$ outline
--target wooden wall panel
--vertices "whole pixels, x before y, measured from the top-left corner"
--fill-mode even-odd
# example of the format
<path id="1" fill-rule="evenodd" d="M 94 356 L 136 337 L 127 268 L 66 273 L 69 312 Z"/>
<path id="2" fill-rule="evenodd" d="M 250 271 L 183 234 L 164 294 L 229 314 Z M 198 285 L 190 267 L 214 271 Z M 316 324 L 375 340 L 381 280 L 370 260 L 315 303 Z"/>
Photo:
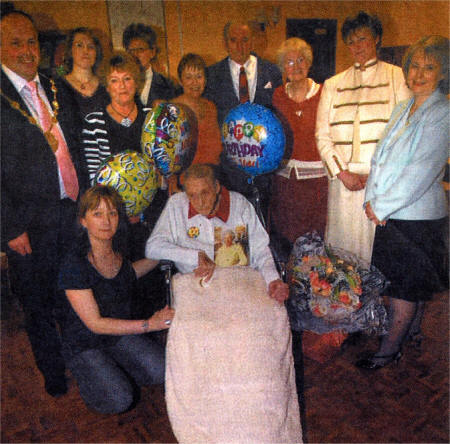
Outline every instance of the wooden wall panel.
<path id="1" fill-rule="evenodd" d="M 170 71 L 174 71 L 183 52 L 197 52 L 205 58 L 208 64 L 219 60 L 225 56 L 226 52 L 223 45 L 222 32 L 224 24 L 231 20 L 254 20 L 261 11 L 270 14 L 274 7 L 280 7 L 280 22 L 275 26 L 268 26 L 265 33 L 266 48 L 262 56 L 274 61 L 277 46 L 285 39 L 286 29 L 285 24 L 286 18 L 337 18 L 339 32 L 343 21 L 348 15 L 352 15 L 361 9 L 377 14 L 382 21 L 384 29 L 383 46 L 409 45 L 423 35 L 434 34 L 449 35 L 449 1 L 402 1 L 398 0 L 384 1 L 325 1 L 319 0 L 307 1 L 205 1 L 189 0 L 187 1 L 166 1 L 166 26 L 168 39 Z M 336 71 L 341 71 L 351 64 L 351 59 L 339 35 L 337 40 L 336 57 Z"/>
<path id="2" fill-rule="evenodd" d="M 423 35 L 432 34 L 449 35 L 449 23 L 450 3 L 445 0 L 412 1 L 408 0 L 364 1 L 336 1 L 314 0 L 292 1 L 243 1 L 218 0 L 210 1 L 188 0 L 163 0 L 168 46 L 168 70 L 172 76 L 176 76 L 176 67 L 182 55 L 188 52 L 196 52 L 203 56 L 208 64 L 216 62 L 226 56 L 222 35 L 223 26 L 229 20 L 254 20 L 264 12 L 270 17 L 274 7 L 279 7 L 280 19 L 276 26 L 268 26 L 265 32 L 257 34 L 257 46 L 264 57 L 274 60 L 277 47 L 285 38 L 286 29 L 285 22 L 287 18 L 333 18 L 338 20 L 338 30 L 345 18 L 361 9 L 378 14 L 384 26 L 383 46 L 409 45 Z M 79 1 L 40 1 L 20 0 L 14 2 L 16 6 L 35 16 L 39 28 L 67 30 L 76 26 L 88 26 L 102 30 L 107 38 L 111 35 L 106 4 L 105 0 Z M 351 64 L 351 59 L 339 35 L 336 50 L 336 71 L 341 71 Z M 147 3 L 153 0 L 140 0 Z"/>
<path id="3" fill-rule="evenodd" d="M 13 2 L 16 8 L 24 11 L 32 15 L 38 29 L 42 31 L 57 30 L 66 31 L 76 27 L 83 26 L 98 29 L 110 40 L 110 28 L 108 19 L 106 2 L 103 0 L 75 0 L 53 1 L 41 0 L 37 1 L 29 0 L 19 0 Z"/>

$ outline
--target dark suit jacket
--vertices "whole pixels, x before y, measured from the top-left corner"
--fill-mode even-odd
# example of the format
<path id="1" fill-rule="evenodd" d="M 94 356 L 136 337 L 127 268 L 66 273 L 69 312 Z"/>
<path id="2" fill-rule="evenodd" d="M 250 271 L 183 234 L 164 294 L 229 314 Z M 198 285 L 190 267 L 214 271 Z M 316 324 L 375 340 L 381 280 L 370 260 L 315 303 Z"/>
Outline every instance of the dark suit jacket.
<path id="1" fill-rule="evenodd" d="M 157 72 L 153 71 L 152 81 L 148 97 L 145 106 L 151 106 L 154 100 L 170 100 L 179 94 L 180 92 L 178 88 L 176 88 L 172 81 L 165 77 L 161 74 Z"/>
<path id="2" fill-rule="evenodd" d="M 1 102 L 1 203 L 2 245 L 15 238 L 39 222 L 39 218 L 45 217 L 50 218 L 53 214 L 46 214 L 46 209 L 60 199 L 60 191 L 56 158 L 40 129 L 31 123 L 18 111 L 12 108 L 8 101 L 2 95 Z M 67 105 L 59 110 L 58 118 L 70 151 L 78 175 L 80 194 L 88 187 L 87 170 L 78 141 L 79 133 L 78 125 L 74 124 L 77 120 L 73 115 L 75 108 Z M 1 87 L 3 94 L 20 104 L 21 109 L 28 113 L 28 108 L 6 75 L 1 71 Z M 40 80 L 51 104 L 53 99 L 49 79 L 40 74 Z"/>
<path id="3" fill-rule="evenodd" d="M 267 219 L 271 185 L 270 176 L 266 174 L 255 177 L 253 181 L 254 186 L 249 183 L 250 176 L 228 160 L 224 152 L 222 151 L 219 175 L 221 183 L 228 189 L 240 192 L 256 206 L 260 205 L 263 217 Z M 239 105 L 239 100 L 234 90 L 229 65 L 229 59 L 226 58 L 216 64 L 209 67 L 207 71 L 207 83 L 204 95 L 210 100 L 214 102 L 217 108 L 220 129 L 224 120 L 230 110 Z M 267 61 L 257 57 L 257 81 L 255 95 L 253 103 L 259 104 L 272 109 L 272 96 L 275 89 L 282 84 L 282 76 L 278 67 Z M 259 192 L 259 199 L 255 198 L 255 186 Z M 270 87 L 266 87 L 270 82 Z"/>
<path id="4" fill-rule="evenodd" d="M 205 90 L 205 97 L 214 102 L 218 112 L 218 119 L 219 127 L 221 127 L 224 119 L 230 110 L 240 104 L 239 100 L 234 91 L 228 57 L 216 64 L 211 66 L 207 70 L 207 84 Z M 271 109 L 272 101 L 272 96 L 275 89 L 282 84 L 282 76 L 279 68 L 275 65 L 257 56 L 257 81 L 255 95 L 253 103 L 259 104 Z M 264 88 L 268 83 L 272 84 L 270 88 Z"/>

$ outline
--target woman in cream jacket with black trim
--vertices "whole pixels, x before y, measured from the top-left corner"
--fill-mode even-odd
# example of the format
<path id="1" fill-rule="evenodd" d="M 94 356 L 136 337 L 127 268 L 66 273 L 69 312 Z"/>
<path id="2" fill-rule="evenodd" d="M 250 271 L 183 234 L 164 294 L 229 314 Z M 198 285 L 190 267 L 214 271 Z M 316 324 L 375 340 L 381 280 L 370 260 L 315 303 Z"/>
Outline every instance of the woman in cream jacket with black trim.
<path id="1" fill-rule="evenodd" d="M 376 51 L 381 42 L 382 26 L 377 17 L 360 12 L 355 18 L 346 18 L 341 30 L 343 39 L 355 60 L 355 64 L 343 72 L 327 80 L 324 85 L 318 111 L 316 126 L 316 134 L 317 146 L 329 176 L 329 187 L 327 225 L 325 237 L 326 242 L 352 252 L 370 262 L 374 235 L 374 226 L 366 218 L 363 207 L 366 180 L 370 170 L 370 162 L 376 146 L 396 104 L 410 96 L 401 68 L 378 60 Z"/>

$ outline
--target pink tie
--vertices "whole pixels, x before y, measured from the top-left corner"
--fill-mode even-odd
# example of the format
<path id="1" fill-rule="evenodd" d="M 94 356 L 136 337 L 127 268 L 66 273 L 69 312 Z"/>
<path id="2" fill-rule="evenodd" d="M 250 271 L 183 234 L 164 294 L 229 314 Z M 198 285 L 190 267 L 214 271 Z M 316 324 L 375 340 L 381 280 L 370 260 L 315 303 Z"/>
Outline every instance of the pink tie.
<path id="1" fill-rule="evenodd" d="M 27 84 L 29 89 L 30 89 L 35 107 L 39 116 L 40 125 L 45 133 L 51 133 L 45 136 L 54 152 L 60 173 L 63 181 L 66 194 L 74 201 L 76 201 L 79 191 L 79 186 L 77 176 L 67 145 L 58 125 L 53 124 L 50 113 L 38 92 L 36 82 L 32 81 Z M 52 135 L 56 143 L 52 145 Z"/>

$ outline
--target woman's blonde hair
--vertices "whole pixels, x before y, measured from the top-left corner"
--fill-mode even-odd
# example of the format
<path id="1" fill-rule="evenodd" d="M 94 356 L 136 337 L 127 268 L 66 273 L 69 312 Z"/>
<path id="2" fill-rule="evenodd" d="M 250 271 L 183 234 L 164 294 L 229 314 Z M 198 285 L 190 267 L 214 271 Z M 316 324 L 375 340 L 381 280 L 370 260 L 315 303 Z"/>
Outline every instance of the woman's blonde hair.
<path id="1" fill-rule="evenodd" d="M 413 56 L 419 51 L 423 51 L 426 56 L 434 58 L 439 63 L 443 78 L 439 83 L 438 87 L 443 94 L 448 94 L 449 90 L 449 40 L 445 37 L 437 35 L 430 35 L 422 38 L 409 47 L 403 58 L 402 68 L 405 78 L 407 78 Z"/>
<path id="2" fill-rule="evenodd" d="M 286 54 L 291 51 L 298 51 L 312 66 L 313 60 L 313 54 L 311 46 L 304 40 L 296 37 L 294 37 L 286 40 L 281 44 L 277 51 L 277 55 L 278 65 L 283 74 L 284 72 L 284 63 Z"/>

